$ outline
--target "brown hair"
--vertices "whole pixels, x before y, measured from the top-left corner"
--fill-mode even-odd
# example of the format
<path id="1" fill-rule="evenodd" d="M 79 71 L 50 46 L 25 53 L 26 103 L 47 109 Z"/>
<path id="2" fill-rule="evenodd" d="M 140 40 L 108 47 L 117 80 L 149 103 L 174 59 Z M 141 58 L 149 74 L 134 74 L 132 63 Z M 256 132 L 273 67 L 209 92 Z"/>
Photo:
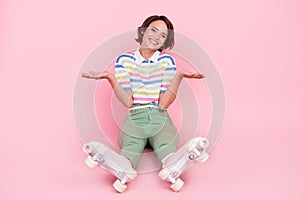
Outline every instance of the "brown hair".
<path id="1" fill-rule="evenodd" d="M 174 46 L 174 29 L 173 25 L 169 19 L 167 17 L 155 15 L 148 17 L 138 29 L 138 38 L 134 40 L 141 44 L 142 42 L 143 36 L 145 31 L 150 24 L 154 21 L 160 20 L 164 21 L 167 26 L 168 30 L 168 33 L 167 38 L 163 46 L 159 49 L 157 50 L 161 51 L 167 49 L 167 48 L 172 49 Z"/>

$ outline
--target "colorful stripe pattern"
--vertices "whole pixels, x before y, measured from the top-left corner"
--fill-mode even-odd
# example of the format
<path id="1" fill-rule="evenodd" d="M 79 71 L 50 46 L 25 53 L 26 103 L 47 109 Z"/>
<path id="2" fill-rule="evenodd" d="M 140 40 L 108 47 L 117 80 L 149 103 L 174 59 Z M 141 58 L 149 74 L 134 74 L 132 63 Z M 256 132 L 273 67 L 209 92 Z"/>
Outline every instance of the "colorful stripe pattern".
<path id="1" fill-rule="evenodd" d="M 117 57 L 115 65 L 115 76 L 117 80 L 125 90 L 131 90 L 133 94 L 133 104 L 144 104 L 151 103 L 158 104 L 159 96 L 160 93 L 164 93 L 176 74 L 176 66 L 174 58 L 170 55 L 164 52 L 156 51 L 153 55 L 149 60 L 145 60 L 141 55 L 138 50 L 131 52 L 122 54 Z"/>

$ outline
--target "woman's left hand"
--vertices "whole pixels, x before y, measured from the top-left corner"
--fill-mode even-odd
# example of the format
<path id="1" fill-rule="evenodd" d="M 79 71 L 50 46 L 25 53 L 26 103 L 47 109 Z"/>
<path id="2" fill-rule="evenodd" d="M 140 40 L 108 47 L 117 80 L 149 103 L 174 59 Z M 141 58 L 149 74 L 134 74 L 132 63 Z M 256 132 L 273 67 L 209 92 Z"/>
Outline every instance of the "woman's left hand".
<path id="1" fill-rule="evenodd" d="M 184 70 L 180 70 L 182 71 L 179 71 L 180 76 L 182 76 L 184 78 L 189 78 L 200 79 L 205 78 L 205 75 L 197 72 L 198 73 L 192 73 Z"/>

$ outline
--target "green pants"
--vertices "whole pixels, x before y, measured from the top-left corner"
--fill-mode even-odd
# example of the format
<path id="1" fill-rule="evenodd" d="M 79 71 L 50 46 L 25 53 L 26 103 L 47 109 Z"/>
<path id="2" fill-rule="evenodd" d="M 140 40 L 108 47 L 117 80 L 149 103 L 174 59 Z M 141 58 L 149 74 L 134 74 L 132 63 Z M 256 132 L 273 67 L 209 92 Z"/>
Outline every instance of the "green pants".
<path id="1" fill-rule="evenodd" d="M 158 108 L 148 107 L 150 108 L 140 108 L 129 111 L 129 113 L 123 125 L 120 130 L 119 137 L 119 143 L 121 147 L 121 154 L 127 158 L 132 162 L 134 168 L 136 168 L 139 162 L 142 153 L 146 145 L 149 144 L 153 149 L 156 155 L 158 160 L 161 164 L 162 159 L 169 154 L 176 151 L 178 142 L 178 136 L 176 127 L 173 124 L 166 110 L 162 110 Z"/>

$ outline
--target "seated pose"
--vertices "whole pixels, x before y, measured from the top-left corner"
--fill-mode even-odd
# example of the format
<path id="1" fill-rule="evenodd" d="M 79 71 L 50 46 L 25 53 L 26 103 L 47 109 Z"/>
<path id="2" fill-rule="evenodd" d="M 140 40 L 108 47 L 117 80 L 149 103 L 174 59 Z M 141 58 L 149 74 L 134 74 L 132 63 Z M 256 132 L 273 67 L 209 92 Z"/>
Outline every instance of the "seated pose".
<path id="1" fill-rule="evenodd" d="M 121 150 L 121 154 L 118 154 L 101 143 L 93 141 L 84 145 L 84 151 L 90 155 L 86 162 L 89 166 L 93 167 L 99 164 L 103 168 L 107 170 L 119 179 L 113 184 L 117 191 L 122 192 L 126 189 L 125 183 L 134 179 L 137 174 L 135 170 L 139 163 L 140 157 L 146 145 L 149 145 L 153 149 L 162 168 L 159 175 L 163 180 L 167 180 L 172 183 L 171 187 L 174 191 L 178 191 L 183 185 L 183 181 L 178 176 L 195 160 L 203 162 L 209 157 L 205 151 L 208 145 L 208 141 L 204 138 L 198 137 L 193 139 L 181 148 L 177 150 L 178 138 L 178 133 L 168 114 L 167 109 L 174 101 L 180 84 L 183 78 L 189 78 L 200 79 L 205 77 L 202 74 L 185 71 L 176 71 L 176 66 L 174 58 L 163 50 L 171 49 L 174 45 L 174 29 L 172 24 L 167 17 L 154 15 L 147 18 L 138 29 L 138 38 L 135 40 L 140 44 L 140 48 L 134 51 L 121 54 L 116 58 L 114 75 L 107 71 L 83 73 L 81 77 L 92 79 L 107 79 L 112 87 L 117 98 L 123 105 L 129 108 L 129 113 L 120 130 L 118 137 Z"/>

